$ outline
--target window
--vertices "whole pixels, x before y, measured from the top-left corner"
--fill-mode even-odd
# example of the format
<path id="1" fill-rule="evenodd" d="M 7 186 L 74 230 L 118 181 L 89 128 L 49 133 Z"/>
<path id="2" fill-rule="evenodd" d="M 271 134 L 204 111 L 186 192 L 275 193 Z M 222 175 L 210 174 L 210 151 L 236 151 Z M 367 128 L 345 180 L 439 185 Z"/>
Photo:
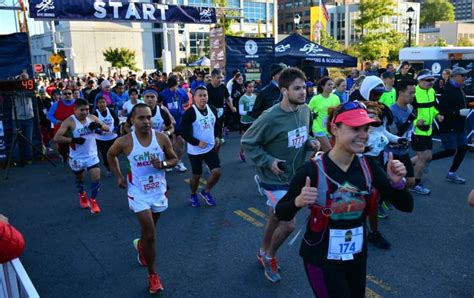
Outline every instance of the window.
<path id="1" fill-rule="evenodd" d="M 269 4 L 269 21 L 273 21 L 274 13 L 274 4 L 270 3 L 272 4 Z"/>
<path id="2" fill-rule="evenodd" d="M 304 12 L 304 16 L 310 16 L 311 11 L 309 10 L 305 10 Z"/>
<path id="3" fill-rule="evenodd" d="M 286 32 L 288 33 L 293 31 L 293 25 L 295 24 L 291 23 L 286 23 Z"/>
<path id="4" fill-rule="evenodd" d="M 244 22 L 251 23 L 258 23 L 256 22 L 261 21 L 265 22 L 266 18 L 266 10 L 265 3 L 249 2 L 251 1 L 247 2 L 244 2 Z"/>
<path id="5" fill-rule="evenodd" d="M 209 48 L 209 33 L 207 32 L 191 32 L 189 33 L 190 53 L 195 55 L 200 56 L 201 53 L 206 52 Z"/>
<path id="6" fill-rule="evenodd" d="M 240 0 L 228 0 L 227 3 L 227 7 L 236 8 L 240 8 Z"/>
<path id="7" fill-rule="evenodd" d="M 212 1 L 213 0 L 189 0 L 188 3 L 189 6 L 200 6 L 209 7 L 213 7 L 215 6 Z"/>
<path id="8" fill-rule="evenodd" d="M 286 13 L 285 16 L 286 19 L 290 19 L 293 18 L 293 13 L 289 12 L 291 13 Z"/>

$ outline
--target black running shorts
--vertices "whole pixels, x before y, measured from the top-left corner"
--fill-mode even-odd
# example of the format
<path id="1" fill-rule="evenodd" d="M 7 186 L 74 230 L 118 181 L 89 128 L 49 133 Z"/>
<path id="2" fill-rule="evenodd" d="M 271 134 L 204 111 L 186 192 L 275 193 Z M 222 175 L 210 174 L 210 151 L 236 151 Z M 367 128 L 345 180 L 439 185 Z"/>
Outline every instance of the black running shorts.
<path id="1" fill-rule="evenodd" d="M 433 149 L 433 145 L 432 138 L 431 136 L 424 136 L 412 135 L 412 149 L 417 152 L 419 152 Z"/>
<path id="2" fill-rule="evenodd" d="M 202 165 L 203 161 L 205 162 L 211 171 L 216 168 L 220 168 L 220 162 L 219 157 L 214 147 L 212 150 L 208 152 L 203 154 L 195 155 L 188 154 L 192 170 L 192 174 L 195 175 L 201 175 L 202 173 Z"/>

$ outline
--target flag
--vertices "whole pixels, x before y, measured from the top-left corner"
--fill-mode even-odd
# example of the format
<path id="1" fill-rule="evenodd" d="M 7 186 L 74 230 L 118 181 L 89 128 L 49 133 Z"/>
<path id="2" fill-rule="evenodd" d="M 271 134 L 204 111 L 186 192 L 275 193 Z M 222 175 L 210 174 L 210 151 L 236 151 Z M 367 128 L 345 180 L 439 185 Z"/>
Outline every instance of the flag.
<path id="1" fill-rule="evenodd" d="M 326 22 L 329 22 L 330 20 L 330 16 L 328 11 L 325 5 L 324 0 L 320 0 L 322 10 L 324 14 L 324 16 L 326 20 Z"/>

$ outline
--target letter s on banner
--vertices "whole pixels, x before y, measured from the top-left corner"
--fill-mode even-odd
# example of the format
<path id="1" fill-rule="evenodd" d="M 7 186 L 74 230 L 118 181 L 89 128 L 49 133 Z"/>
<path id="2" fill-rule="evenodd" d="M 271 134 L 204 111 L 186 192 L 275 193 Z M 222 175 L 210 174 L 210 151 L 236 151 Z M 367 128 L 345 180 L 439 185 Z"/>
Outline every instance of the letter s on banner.
<path id="1" fill-rule="evenodd" d="M 98 1 L 94 2 L 94 8 L 96 11 L 94 14 L 95 17 L 98 18 L 102 19 L 106 17 L 107 13 L 104 7 L 106 6 L 105 2 L 101 1 Z"/>

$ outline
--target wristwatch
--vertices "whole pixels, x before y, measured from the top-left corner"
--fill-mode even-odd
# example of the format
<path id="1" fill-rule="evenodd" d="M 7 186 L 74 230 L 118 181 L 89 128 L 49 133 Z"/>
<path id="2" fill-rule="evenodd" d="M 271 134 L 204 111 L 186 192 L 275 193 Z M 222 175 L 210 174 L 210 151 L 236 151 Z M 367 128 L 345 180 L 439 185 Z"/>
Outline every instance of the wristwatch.
<path id="1" fill-rule="evenodd" d="M 163 161 L 162 164 L 162 168 L 166 168 L 168 165 L 166 161 Z"/>

